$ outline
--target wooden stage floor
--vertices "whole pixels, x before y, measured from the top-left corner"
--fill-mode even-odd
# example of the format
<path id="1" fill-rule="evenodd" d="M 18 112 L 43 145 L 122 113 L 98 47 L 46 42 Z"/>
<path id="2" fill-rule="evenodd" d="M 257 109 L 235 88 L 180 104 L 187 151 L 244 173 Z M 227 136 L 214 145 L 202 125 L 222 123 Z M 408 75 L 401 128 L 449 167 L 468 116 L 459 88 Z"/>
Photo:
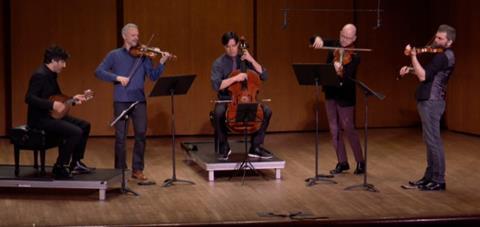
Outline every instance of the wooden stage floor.
<path id="1" fill-rule="evenodd" d="M 177 141 L 177 178 L 194 181 L 196 185 L 177 185 L 166 188 L 160 186 L 163 180 L 171 177 L 171 138 L 149 138 L 147 144 L 145 173 L 158 184 L 151 186 L 139 186 L 133 181 L 129 181 L 130 188 L 139 193 L 139 197 L 120 194 L 117 190 L 107 191 L 107 201 L 98 201 L 97 191 L 91 190 L 9 188 L 0 188 L 0 226 L 89 225 L 205 224 L 262 223 L 280 222 L 287 223 L 292 220 L 287 217 L 263 217 L 258 214 L 270 212 L 284 214 L 295 212 L 309 213 L 320 222 L 331 223 L 353 220 L 361 221 L 398 219 L 411 220 L 433 217 L 480 217 L 480 174 L 477 169 L 480 164 L 480 137 L 445 131 L 443 133 L 447 162 L 447 192 L 425 192 L 401 189 L 400 185 L 422 176 L 425 166 L 425 149 L 419 128 L 401 129 L 371 129 L 369 137 L 369 181 L 381 192 L 345 191 L 345 187 L 362 183 L 363 176 L 352 175 L 355 166 L 352 153 L 348 150 L 351 170 L 334 178 L 339 184 L 320 184 L 307 188 L 303 179 L 314 176 L 314 133 L 276 133 L 267 135 L 266 146 L 278 156 L 287 161 L 280 180 L 274 180 L 274 170 L 264 170 L 268 180 L 255 176 L 248 176 L 243 186 L 239 177 L 228 180 L 229 173 L 222 175 L 213 182 L 208 182 L 208 173 L 195 165 L 184 160 L 186 156 L 180 147 L 180 142 L 211 139 L 207 137 L 180 137 Z M 91 138 L 88 143 L 85 162 L 98 168 L 111 168 L 113 164 L 113 138 Z M 336 156 L 331 146 L 329 134 L 323 131 L 320 135 L 320 172 L 325 173 L 336 165 Z M 0 164 L 13 164 L 13 149 L 7 139 L 0 139 Z M 21 152 L 21 164 L 32 164 L 32 152 Z M 55 160 L 57 150 L 49 150 L 47 154 L 47 164 L 51 165 Z M 130 139 L 127 146 L 131 152 L 134 141 Z"/>

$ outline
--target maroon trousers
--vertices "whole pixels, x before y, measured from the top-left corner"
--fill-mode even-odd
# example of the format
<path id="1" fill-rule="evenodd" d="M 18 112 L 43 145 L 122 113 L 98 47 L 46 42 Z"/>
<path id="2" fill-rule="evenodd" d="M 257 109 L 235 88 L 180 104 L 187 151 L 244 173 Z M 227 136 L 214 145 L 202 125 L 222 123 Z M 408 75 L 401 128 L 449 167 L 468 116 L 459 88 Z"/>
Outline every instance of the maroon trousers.
<path id="1" fill-rule="evenodd" d="M 329 127 L 332 138 L 333 145 L 337 155 L 338 162 L 348 162 L 345 146 L 343 138 L 345 136 L 349 142 L 355 158 L 356 162 L 364 161 L 363 155 L 360 143 L 358 134 L 354 126 L 354 106 L 343 107 L 339 105 L 335 100 L 326 100 L 325 103 L 326 111 L 329 124 Z"/>

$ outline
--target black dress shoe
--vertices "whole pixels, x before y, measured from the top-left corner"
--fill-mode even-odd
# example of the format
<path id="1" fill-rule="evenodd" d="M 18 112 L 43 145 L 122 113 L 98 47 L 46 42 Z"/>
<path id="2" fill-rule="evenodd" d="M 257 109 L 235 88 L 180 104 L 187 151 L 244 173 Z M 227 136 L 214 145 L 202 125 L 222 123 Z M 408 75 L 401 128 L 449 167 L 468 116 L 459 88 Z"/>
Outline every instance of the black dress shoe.
<path id="1" fill-rule="evenodd" d="M 71 174 L 88 174 L 93 172 L 96 168 L 94 167 L 89 167 L 85 164 L 79 160 L 77 161 L 72 161 L 70 164 L 70 170 Z"/>
<path id="2" fill-rule="evenodd" d="M 266 149 L 262 147 L 254 147 L 252 146 L 249 151 L 248 156 L 248 157 L 264 159 L 271 159 L 273 156 L 271 152 Z"/>
<path id="3" fill-rule="evenodd" d="M 364 174 L 365 172 L 365 162 L 363 161 L 361 162 L 357 162 L 357 164 L 356 168 L 354 172 L 354 174 L 358 175 L 360 174 Z"/>
<path id="4" fill-rule="evenodd" d="M 410 181 L 408 182 L 410 186 L 414 186 L 419 187 L 427 184 L 432 180 L 429 180 L 424 177 L 419 180 L 415 181 Z"/>
<path id="5" fill-rule="evenodd" d="M 420 190 L 425 191 L 445 191 L 446 189 L 446 183 L 437 183 L 432 181 L 424 185 L 420 186 L 419 185 Z"/>
<path id="6" fill-rule="evenodd" d="M 341 171 L 349 170 L 349 166 L 348 162 L 340 162 L 336 165 L 335 169 L 331 170 L 330 173 L 333 174 L 338 174 L 343 172 Z"/>
<path id="7" fill-rule="evenodd" d="M 55 179 L 71 179 L 72 177 L 72 173 L 71 175 L 70 170 L 68 166 L 61 165 L 59 164 L 55 164 L 52 170 L 52 174 L 53 174 Z"/>
<path id="8" fill-rule="evenodd" d="M 230 149 L 228 151 L 224 151 L 221 153 L 217 155 L 217 160 L 223 161 L 227 161 L 229 157 L 232 152 Z"/>

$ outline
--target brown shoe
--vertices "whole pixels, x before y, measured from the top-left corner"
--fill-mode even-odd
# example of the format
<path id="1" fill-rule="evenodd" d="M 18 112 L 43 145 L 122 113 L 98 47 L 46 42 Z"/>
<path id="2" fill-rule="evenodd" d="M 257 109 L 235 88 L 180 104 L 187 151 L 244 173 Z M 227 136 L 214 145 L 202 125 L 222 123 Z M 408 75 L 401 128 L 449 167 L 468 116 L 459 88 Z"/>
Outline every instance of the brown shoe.
<path id="1" fill-rule="evenodd" d="M 131 178 L 132 177 L 134 179 L 140 180 L 144 181 L 148 179 L 143 173 L 143 171 L 139 170 L 133 170 Z"/>

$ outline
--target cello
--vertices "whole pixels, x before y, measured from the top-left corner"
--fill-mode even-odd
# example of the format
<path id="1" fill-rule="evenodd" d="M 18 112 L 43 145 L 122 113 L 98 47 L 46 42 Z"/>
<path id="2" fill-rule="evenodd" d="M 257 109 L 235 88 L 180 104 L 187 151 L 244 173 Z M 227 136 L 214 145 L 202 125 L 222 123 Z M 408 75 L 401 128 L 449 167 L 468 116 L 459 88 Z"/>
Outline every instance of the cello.
<path id="1" fill-rule="evenodd" d="M 261 81 L 258 73 L 253 70 L 247 68 L 246 60 L 242 60 L 240 64 L 240 69 L 235 70 L 230 74 L 230 78 L 242 73 L 247 73 L 247 79 L 240 82 L 236 82 L 230 85 L 228 89 L 232 100 L 228 104 L 226 114 L 226 125 L 231 131 L 253 133 L 259 130 L 264 119 L 263 108 L 261 104 L 257 100 L 257 96 L 260 90 L 261 85 Z M 253 121 L 247 121 L 237 122 L 237 114 L 238 106 L 242 104 L 257 104 L 255 120 Z M 244 37 L 241 37 L 239 41 L 239 47 L 242 55 L 248 47 Z"/>

